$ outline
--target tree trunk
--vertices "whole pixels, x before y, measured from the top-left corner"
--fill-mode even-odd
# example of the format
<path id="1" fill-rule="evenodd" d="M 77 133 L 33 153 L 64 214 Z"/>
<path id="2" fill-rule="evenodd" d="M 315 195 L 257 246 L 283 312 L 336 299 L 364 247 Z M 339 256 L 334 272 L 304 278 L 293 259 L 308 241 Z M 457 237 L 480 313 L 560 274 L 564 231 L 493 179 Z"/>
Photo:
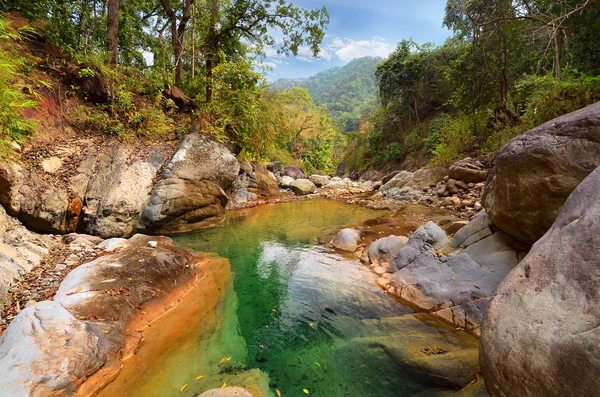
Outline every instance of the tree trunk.
<path id="1" fill-rule="evenodd" d="M 192 17 L 191 38 L 191 42 L 192 40 L 191 47 L 191 75 L 192 81 L 195 77 L 195 66 L 196 62 L 195 45 L 195 12 L 193 6 L 192 8 Z"/>
<path id="2" fill-rule="evenodd" d="M 211 103 L 212 99 L 213 89 L 213 58 L 216 57 L 218 48 L 218 42 L 216 32 L 216 23 L 218 8 L 218 0 L 212 0 L 211 16 L 209 28 L 209 34 L 210 52 L 208 55 L 206 63 L 206 103 Z"/>
<path id="3" fill-rule="evenodd" d="M 107 48 L 109 55 L 109 61 L 112 65 L 117 63 L 118 49 L 118 18 L 119 0 L 108 0 L 108 11 L 107 34 Z"/>
<path id="4" fill-rule="evenodd" d="M 555 75 L 558 80 L 562 80 L 562 64 L 561 66 L 562 58 L 562 50 L 563 48 L 562 39 L 560 36 L 561 32 L 557 32 L 554 38 L 555 55 L 554 64 Z"/>

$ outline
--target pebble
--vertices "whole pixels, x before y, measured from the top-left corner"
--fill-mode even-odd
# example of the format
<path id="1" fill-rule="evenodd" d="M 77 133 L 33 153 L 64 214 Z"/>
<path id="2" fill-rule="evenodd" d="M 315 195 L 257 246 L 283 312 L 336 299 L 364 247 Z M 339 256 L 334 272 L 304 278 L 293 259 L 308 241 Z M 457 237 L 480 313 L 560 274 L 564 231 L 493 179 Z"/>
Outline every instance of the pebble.
<path id="1" fill-rule="evenodd" d="M 65 264 L 57 264 L 55 268 L 58 270 L 63 270 L 67 268 L 67 265 Z"/>
<path id="2" fill-rule="evenodd" d="M 158 243 L 157 241 L 149 241 L 148 244 L 150 247 L 155 248 L 157 247 Z"/>
<path id="3" fill-rule="evenodd" d="M 34 300 L 30 300 L 26 302 L 25 307 L 29 307 L 35 305 L 37 302 Z"/>

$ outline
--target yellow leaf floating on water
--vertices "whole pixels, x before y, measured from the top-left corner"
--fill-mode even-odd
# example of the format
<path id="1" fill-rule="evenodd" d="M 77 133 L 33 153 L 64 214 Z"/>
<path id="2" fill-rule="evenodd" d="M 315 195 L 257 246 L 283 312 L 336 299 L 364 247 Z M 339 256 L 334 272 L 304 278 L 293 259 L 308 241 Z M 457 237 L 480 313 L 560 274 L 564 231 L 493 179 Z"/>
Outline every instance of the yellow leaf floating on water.
<path id="1" fill-rule="evenodd" d="M 276 389 L 276 392 L 279 397 L 281 397 L 281 395 L 282 395 L 280 390 Z"/>
<path id="2" fill-rule="evenodd" d="M 107 334 L 110 332 L 107 330 L 102 331 L 106 334 Z"/>
<path id="3" fill-rule="evenodd" d="M 232 357 L 225 357 L 221 359 L 220 364 L 225 362 L 231 360 Z"/>
<path id="4" fill-rule="evenodd" d="M 303 389 L 303 392 L 308 395 L 309 394 L 310 394 L 309 390 L 307 389 Z"/>
<path id="5" fill-rule="evenodd" d="M 262 344 L 260 344 L 259 347 L 264 349 L 264 345 Z"/>
<path id="6" fill-rule="evenodd" d="M 181 387 L 180 392 L 183 392 L 188 386 L 188 384 L 185 384 Z"/>
<path id="7" fill-rule="evenodd" d="M 205 377 L 205 375 L 200 375 L 196 377 L 195 380 L 199 380 Z"/>
<path id="8" fill-rule="evenodd" d="M 313 327 L 314 323 L 313 324 L 312 322 L 308 324 L 310 325 L 308 326 Z"/>
<path id="9" fill-rule="evenodd" d="M 225 381 L 221 387 L 222 388 L 223 388 L 227 387 L 227 383 Z"/>
<path id="10" fill-rule="evenodd" d="M 276 312 L 276 309 L 272 308 L 271 310 L 274 312 Z"/>

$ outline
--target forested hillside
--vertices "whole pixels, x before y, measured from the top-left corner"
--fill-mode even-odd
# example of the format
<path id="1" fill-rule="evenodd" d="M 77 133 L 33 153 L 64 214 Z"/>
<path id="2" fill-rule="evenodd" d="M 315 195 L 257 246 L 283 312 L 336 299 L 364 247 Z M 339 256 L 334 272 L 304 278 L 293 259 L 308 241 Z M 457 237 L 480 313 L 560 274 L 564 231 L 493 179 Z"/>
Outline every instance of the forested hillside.
<path id="1" fill-rule="evenodd" d="M 335 120 L 343 132 L 355 131 L 361 114 L 371 110 L 375 102 L 376 85 L 375 72 L 377 66 L 382 62 L 383 58 L 369 57 L 363 57 L 351 61 L 342 67 L 332 68 L 305 79 L 279 79 L 270 86 L 275 89 L 284 90 L 294 87 L 301 87 L 306 88 L 316 105 L 325 107 Z"/>
<path id="2" fill-rule="evenodd" d="M 406 165 L 417 165 L 428 161 L 447 162 L 463 157 L 490 153 L 512 138 L 542 123 L 600 100 L 600 2 L 593 0 L 535 1 L 500 1 L 491 6 L 489 2 L 478 0 L 448 0 L 443 24 L 455 33 L 441 46 L 409 40 L 402 41 L 388 59 L 377 68 L 376 75 L 380 101 L 371 116 L 363 118 L 360 132 L 353 135 L 344 161 L 349 168 L 364 169 L 377 165 L 407 160 Z"/>
<path id="3" fill-rule="evenodd" d="M 326 8 L 302 9 L 291 3 L 267 0 L 255 1 L 184 0 L 176 1 L 145 0 L 130 2 L 115 0 L 84 1 L 40 0 L 11 0 L 0 5 L 0 157 L 16 156 L 14 148 L 48 132 L 74 130 L 79 133 L 118 137 L 122 139 L 177 140 L 191 130 L 204 132 L 229 145 L 239 156 L 259 160 L 281 160 L 287 163 L 296 163 L 306 169 L 328 172 L 335 168 L 343 143 L 326 112 L 315 106 L 305 90 L 297 89 L 285 93 L 268 91 L 264 76 L 256 70 L 255 57 L 267 48 L 276 48 L 281 54 L 296 55 L 301 47 L 317 56 L 329 19 Z"/>

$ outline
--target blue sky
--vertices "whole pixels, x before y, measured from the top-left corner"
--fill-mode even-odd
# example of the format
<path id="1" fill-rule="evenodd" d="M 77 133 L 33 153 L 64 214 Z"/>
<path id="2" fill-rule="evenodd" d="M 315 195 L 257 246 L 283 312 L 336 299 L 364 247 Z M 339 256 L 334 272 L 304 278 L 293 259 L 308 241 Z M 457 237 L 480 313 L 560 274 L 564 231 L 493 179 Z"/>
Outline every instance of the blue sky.
<path id="1" fill-rule="evenodd" d="M 310 54 L 310 50 L 306 47 L 300 49 L 300 54 L 296 57 L 278 56 L 274 50 L 267 49 L 267 57 L 263 62 L 272 68 L 267 77 L 271 81 L 281 78 L 292 78 L 307 77 L 329 68 L 344 65 L 352 59 L 369 55 L 386 57 L 395 48 L 397 43 L 403 39 L 413 38 L 417 43 L 433 42 L 441 45 L 451 34 L 442 25 L 446 0 L 321 0 L 297 0 L 293 3 L 299 7 L 312 9 L 326 6 L 331 18 L 323 44 L 320 59 L 315 59 Z"/>

